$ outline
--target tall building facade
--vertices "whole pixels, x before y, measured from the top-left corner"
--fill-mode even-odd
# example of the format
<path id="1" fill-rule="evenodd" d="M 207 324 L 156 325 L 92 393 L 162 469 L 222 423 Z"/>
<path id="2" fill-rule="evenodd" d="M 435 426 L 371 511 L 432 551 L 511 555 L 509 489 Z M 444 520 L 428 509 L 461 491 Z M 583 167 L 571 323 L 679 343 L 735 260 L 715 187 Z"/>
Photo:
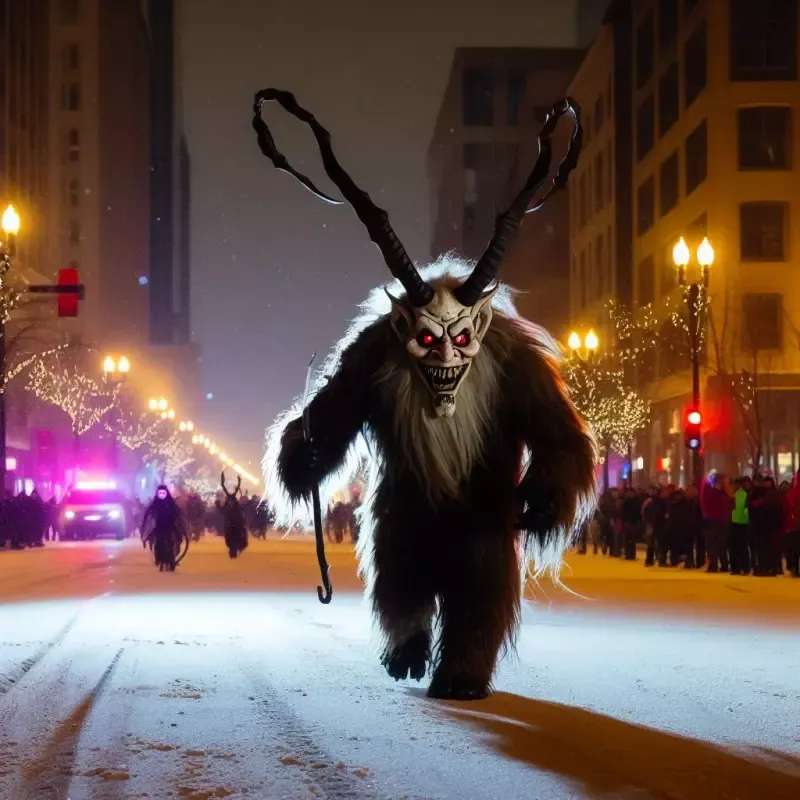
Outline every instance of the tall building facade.
<path id="1" fill-rule="evenodd" d="M 600 335 L 601 341 L 609 342 L 611 333 L 607 325 L 607 304 L 612 299 L 627 305 L 633 300 L 632 241 L 632 113 L 630 49 L 631 45 L 631 10 L 629 1 L 618 3 L 604 19 L 568 87 L 568 94 L 576 99 L 583 112 L 584 139 L 581 157 L 568 186 L 569 208 L 569 282 L 570 328 L 582 333 L 594 328 Z"/>
<path id="2" fill-rule="evenodd" d="M 800 35 L 797 0 L 774 0 L 766 5 L 743 0 L 644 0 L 634 3 L 618 0 L 613 5 L 571 89 L 583 106 L 590 109 L 608 71 L 629 64 L 630 79 L 625 102 L 615 79 L 611 128 L 602 142 L 594 132 L 571 190 L 571 303 L 575 317 L 596 322 L 606 296 L 630 304 L 636 313 L 650 308 L 656 320 L 682 308 L 683 296 L 673 258 L 673 246 L 683 237 L 693 257 L 686 272 L 688 282 L 703 280 L 695 253 L 706 236 L 716 253 L 708 278 L 709 309 L 704 324 L 701 388 L 706 465 L 733 472 L 748 469 L 760 455 L 759 467 L 784 480 L 800 465 L 800 345 L 800 271 L 797 267 L 800 231 L 791 222 L 800 205 L 800 141 L 795 135 L 800 99 L 797 64 Z M 652 421 L 637 450 L 639 480 L 688 481 L 689 461 L 683 439 L 683 417 L 691 399 L 690 359 L 665 346 L 639 364 L 639 380 L 652 402 Z M 611 207 L 606 209 L 597 178 L 601 152 L 611 153 L 615 175 Z M 730 387 L 737 380 L 755 385 L 755 402 L 750 411 Z M 615 262 L 607 262 L 609 237 Z M 628 148 L 620 147 L 620 135 L 628 136 Z M 598 237 L 606 231 L 606 241 L 598 248 Z"/>
<path id="3" fill-rule="evenodd" d="M 175 0 L 149 0 L 148 21 L 152 46 L 152 63 L 150 97 L 150 132 L 151 166 L 150 197 L 151 207 L 149 284 L 151 295 L 149 329 L 150 344 L 157 346 L 188 346 L 190 339 L 189 217 L 189 155 L 183 130 L 181 109 L 178 11 Z"/>
<path id="4" fill-rule="evenodd" d="M 577 60 L 574 48 L 459 48 L 456 52 L 428 154 L 428 167 L 434 223 L 432 241 L 432 257 L 453 250 L 469 259 L 479 258 L 492 235 L 496 216 L 511 202 L 512 176 L 516 177 L 521 147 L 532 134 L 537 113 L 554 100 L 553 87 L 560 86 L 562 90 Z"/>
<path id="5" fill-rule="evenodd" d="M 15 270 L 43 272 L 47 257 L 47 213 L 49 186 L 49 174 L 47 158 L 48 109 L 48 46 L 49 0 L 30 0 L 26 2 L 0 0 L 0 207 L 0 212 L 11 202 L 23 215 L 23 235 L 18 237 L 16 257 L 14 263 Z"/>
<path id="6" fill-rule="evenodd" d="M 50 4 L 49 47 L 49 248 L 51 269 L 75 263 L 86 286 L 86 298 L 75 326 L 84 341 L 108 347 L 138 348 L 147 344 L 149 220 L 149 94 L 150 52 L 149 39 L 139 0 L 54 0 Z"/>

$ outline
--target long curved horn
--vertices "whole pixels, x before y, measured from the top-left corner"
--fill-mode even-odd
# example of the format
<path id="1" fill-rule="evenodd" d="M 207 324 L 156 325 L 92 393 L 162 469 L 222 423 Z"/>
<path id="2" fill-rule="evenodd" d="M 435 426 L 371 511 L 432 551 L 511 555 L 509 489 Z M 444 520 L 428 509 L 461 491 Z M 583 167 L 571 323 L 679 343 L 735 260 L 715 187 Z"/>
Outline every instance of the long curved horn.
<path id="1" fill-rule="evenodd" d="M 570 96 L 555 105 L 547 117 L 538 137 L 539 155 L 524 187 L 507 210 L 497 218 L 495 232 L 486 250 L 465 282 L 456 288 L 453 293 L 458 302 L 467 307 L 474 305 L 484 292 L 496 279 L 500 264 L 508 247 L 515 237 L 524 215 L 541 208 L 555 191 L 566 186 L 569 174 L 575 168 L 581 150 L 582 132 L 580 121 L 580 108 Z M 569 145 L 550 188 L 539 203 L 529 208 L 531 200 L 547 178 L 552 158 L 552 145 L 550 140 L 560 118 L 570 112 L 575 120 Z"/>
<path id="2" fill-rule="evenodd" d="M 262 116 L 263 103 L 276 101 L 288 112 L 310 127 L 316 139 L 326 173 L 355 211 L 359 219 L 366 228 L 372 241 L 378 246 L 391 273 L 403 286 L 412 305 L 418 308 L 427 305 L 433 297 L 434 291 L 421 277 L 390 225 L 387 212 L 375 205 L 367 193 L 360 189 L 341 166 L 333 153 L 330 134 L 316 119 L 312 114 L 298 104 L 293 94 L 270 87 L 255 94 L 253 125 L 261 152 L 272 161 L 274 167 L 293 176 L 320 199 L 333 204 L 341 204 L 318 189 L 308 177 L 296 171 L 278 150 L 268 127 Z"/>

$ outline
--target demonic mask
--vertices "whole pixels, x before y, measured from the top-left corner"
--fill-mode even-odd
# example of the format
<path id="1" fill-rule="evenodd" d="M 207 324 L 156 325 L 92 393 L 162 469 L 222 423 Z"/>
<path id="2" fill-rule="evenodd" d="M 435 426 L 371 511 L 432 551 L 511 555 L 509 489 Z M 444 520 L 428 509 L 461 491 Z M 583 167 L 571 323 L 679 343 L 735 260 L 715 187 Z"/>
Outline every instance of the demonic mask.
<path id="1" fill-rule="evenodd" d="M 433 396 L 436 414 L 441 417 L 452 417 L 455 412 L 457 391 L 463 382 L 478 351 L 492 318 L 491 302 L 497 289 L 496 285 L 471 306 L 465 306 L 455 297 L 452 291 L 444 287 L 436 289 L 432 300 L 422 308 L 408 307 L 388 293 L 392 304 L 391 324 L 411 358 L 419 375 Z"/>

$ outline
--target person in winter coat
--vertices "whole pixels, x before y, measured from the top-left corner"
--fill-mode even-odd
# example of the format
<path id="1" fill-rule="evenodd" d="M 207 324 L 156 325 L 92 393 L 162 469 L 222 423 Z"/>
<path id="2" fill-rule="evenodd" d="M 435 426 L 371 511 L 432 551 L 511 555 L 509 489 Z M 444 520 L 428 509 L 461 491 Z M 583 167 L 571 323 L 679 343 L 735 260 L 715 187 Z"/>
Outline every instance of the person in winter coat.
<path id="1" fill-rule="evenodd" d="M 795 578 L 800 577 L 800 470 L 794 477 L 792 487 L 784 494 L 784 522 L 783 547 L 787 568 L 791 575 Z"/>
<path id="2" fill-rule="evenodd" d="M 748 485 L 749 481 L 745 478 L 738 478 L 734 485 L 734 507 L 732 513 L 732 520 L 730 538 L 730 575 L 747 575 L 750 571 L 748 548 L 749 510 L 747 506 L 748 496 Z"/>
<path id="3" fill-rule="evenodd" d="M 729 567 L 728 554 L 730 529 L 733 507 L 733 492 L 725 476 L 713 469 L 701 486 L 700 501 L 705 533 L 708 564 L 706 572 L 715 573 L 719 571 L 727 572 Z"/>

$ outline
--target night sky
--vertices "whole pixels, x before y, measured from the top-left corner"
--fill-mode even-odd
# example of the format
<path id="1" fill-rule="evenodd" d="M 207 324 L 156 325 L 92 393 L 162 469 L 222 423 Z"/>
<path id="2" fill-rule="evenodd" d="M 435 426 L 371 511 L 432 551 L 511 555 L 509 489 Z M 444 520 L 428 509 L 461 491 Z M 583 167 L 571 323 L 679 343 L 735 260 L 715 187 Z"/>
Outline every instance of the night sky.
<path id="1" fill-rule="evenodd" d="M 270 85 L 289 90 L 332 132 L 338 158 L 367 192 L 390 213 L 392 223 L 412 258 L 425 262 L 429 258 L 431 223 L 425 158 L 456 46 L 574 46 L 576 0 L 558 2 L 560 19 L 545 10 L 553 0 L 501 0 L 478 4 L 455 0 L 406 0 L 403 4 L 365 0 L 314 2 L 299 0 L 185 0 L 182 34 L 185 123 L 192 160 L 192 289 L 193 337 L 202 350 L 204 391 L 215 396 L 204 405 L 201 422 L 237 456 L 259 462 L 265 426 L 301 391 L 311 351 L 325 355 L 369 290 L 390 275 L 351 209 L 321 203 L 289 176 L 277 173 L 259 152 L 250 123 L 253 92 Z M 309 130 L 274 106 L 266 114 L 279 148 L 296 167 L 336 195 L 325 176 Z M 375 9 L 397 8 L 389 14 Z"/>

